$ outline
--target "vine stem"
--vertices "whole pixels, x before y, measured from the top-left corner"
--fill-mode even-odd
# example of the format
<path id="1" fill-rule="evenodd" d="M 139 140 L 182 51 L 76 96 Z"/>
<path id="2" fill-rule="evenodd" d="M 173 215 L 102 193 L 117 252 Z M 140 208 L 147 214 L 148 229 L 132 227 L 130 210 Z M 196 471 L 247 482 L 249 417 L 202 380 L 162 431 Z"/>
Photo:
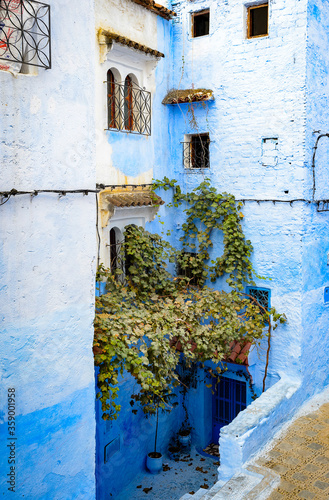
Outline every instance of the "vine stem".
<path id="1" fill-rule="evenodd" d="M 157 453 L 156 448 L 157 442 L 158 426 L 158 412 L 159 408 L 157 405 L 156 414 L 156 424 L 155 441 L 155 448 L 154 446 L 155 453 Z"/>
<path id="2" fill-rule="evenodd" d="M 269 319 L 268 336 L 268 346 L 267 350 L 266 359 L 265 371 L 263 381 L 263 392 L 265 392 L 265 386 L 268 368 L 269 362 L 269 355 L 271 347 L 271 323 Z"/>
<path id="3" fill-rule="evenodd" d="M 264 371 L 263 385 L 262 392 L 265 392 L 265 386 L 267 375 L 269 363 L 269 355 L 271 347 L 271 337 L 272 327 L 270 318 L 269 316 L 268 336 L 268 344 L 266 356 L 265 373 Z M 253 302 L 257 304 L 257 306 L 265 312 L 266 312 L 266 308 L 263 307 L 255 298 L 248 294 L 243 294 L 246 296 L 250 298 Z"/>

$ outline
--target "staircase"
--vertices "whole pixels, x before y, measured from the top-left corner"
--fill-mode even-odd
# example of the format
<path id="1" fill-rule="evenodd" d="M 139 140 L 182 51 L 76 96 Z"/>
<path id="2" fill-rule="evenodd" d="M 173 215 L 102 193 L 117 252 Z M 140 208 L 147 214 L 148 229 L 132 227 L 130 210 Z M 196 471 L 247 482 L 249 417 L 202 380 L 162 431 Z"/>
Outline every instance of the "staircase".
<path id="1" fill-rule="evenodd" d="M 243 469 L 238 473 L 233 476 L 230 480 L 225 483 L 221 482 L 217 482 L 212 488 L 208 490 L 201 488 L 193 495 L 188 493 L 183 496 L 180 500 L 266 500 L 275 487 L 277 487 L 280 481 L 280 476 L 273 471 L 263 467 L 253 465 L 249 465 L 247 469 Z"/>

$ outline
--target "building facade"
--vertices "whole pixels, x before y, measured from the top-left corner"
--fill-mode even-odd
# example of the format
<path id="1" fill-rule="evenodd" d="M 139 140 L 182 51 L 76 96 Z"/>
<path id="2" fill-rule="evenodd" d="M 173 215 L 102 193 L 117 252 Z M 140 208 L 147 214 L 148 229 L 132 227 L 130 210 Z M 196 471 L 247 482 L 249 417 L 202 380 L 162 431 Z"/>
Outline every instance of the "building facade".
<path id="1" fill-rule="evenodd" d="M 162 42 L 167 47 L 165 69 L 160 61 L 155 73 L 155 95 L 152 111 L 152 133 L 145 152 L 127 133 L 125 139 L 108 135 L 113 162 L 120 157 L 120 184 L 128 183 L 121 174 L 144 173 L 131 184 L 141 184 L 151 165 L 153 178 L 175 178 L 184 191 L 191 191 L 207 178 L 218 191 L 232 193 L 243 205 L 245 235 L 254 245 L 253 264 L 256 276 L 265 276 L 266 280 L 255 278 L 256 285 L 245 290 L 287 316 L 288 322 L 272 333 L 265 393 L 261 396 L 268 344 L 266 338 L 260 349 L 250 349 L 247 363 L 230 363 L 225 384 L 245 384 L 245 400 L 239 401 L 240 409 L 247 407 L 231 424 L 221 416 L 227 424 L 220 437 L 221 459 L 220 477 L 226 479 L 272 436 L 274 432 L 303 401 L 328 383 L 327 366 L 328 352 L 324 342 L 328 327 L 328 206 L 328 176 L 326 162 L 328 147 L 328 125 L 326 120 L 328 59 L 326 53 L 328 34 L 328 8 L 326 2 L 285 0 L 245 2 L 238 0 L 215 2 L 182 0 L 171 4 L 175 13 Z M 202 387 L 188 398 L 196 445 L 204 448 L 214 437 L 213 399 Z M 163 207 L 158 211 L 167 228 L 173 231 L 169 242 L 178 247 L 184 216 L 183 210 Z M 133 39 L 149 45 L 151 38 L 139 38 L 137 23 L 128 21 L 127 31 L 118 33 L 127 38 L 129 30 L 136 29 Z M 214 246 L 211 256 L 216 257 L 224 250 L 219 237 Z M 147 226 L 150 231 L 160 233 L 163 226 L 156 220 Z M 252 393 L 245 378 L 251 376 L 253 391 L 260 397 L 252 404 Z M 226 289 L 226 282 L 219 280 L 217 287 Z M 160 192 L 164 200 L 170 201 L 170 195 Z M 137 425 L 132 420 L 128 427 Z"/>
<path id="2" fill-rule="evenodd" d="M 2 216 L 1 300 L 3 329 L 1 402 L 2 452 L 2 490 L 5 495 L 10 487 L 27 498 L 95 498 L 95 385 L 92 355 L 95 269 L 100 262 L 114 270 L 125 263 L 120 261 L 120 249 L 127 226 L 134 224 L 160 234 L 164 228 L 154 216 L 158 212 L 174 246 L 178 246 L 185 215 L 181 209 L 154 206 L 150 192 L 151 178 L 176 178 L 184 191 L 191 191 L 207 177 L 219 192 L 230 192 L 243 203 L 245 235 L 252 241 L 254 273 L 269 280 L 255 278 L 256 286 L 245 289 L 286 315 L 288 322 L 273 333 L 265 391 L 262 395 L 267 339 L 260 348 L 231 357 L 225 382 L 230 388 L 245 387 L 234 401 L 243 411 L 226 419 L 220 434 L 221 461 L 220 478 L 228 478 L 266 441 L 302 402 L 328 383 L 327 365 L 329 353 L 326 341 L 329 314 L 328 157 L 328 65 L 329 7 L 324 0 L 265 0 L 245 2 L 241 0 L 180 0 L 166 6 L 140 0 L 81 2 L 77 6 L 54 0 L 48 5 L 28 0 L 0 1 L 0 67 L 2 118 L 0 207 Z M 132 413 L 128 403 L 134 381 L 125 377 L 120 383 L 123 410 L 117 422 L 102 422 L 100 408 L 96 403 L 96 468 L 97 498 L 115 496 L 142 469 L 154 431 L 154 421 Z M 194 433 L 194 443 L 201 448 L 216 440 L 212 396 L 201 385 L 189 393 L 187 402 Z M 181 408 L 160 419 L 160 445 L 164 450 L 182 420 Z M 214 257 L 223 253 L 220 237 L 212 250 Z M 167 202 L 169 193 L 158 193 Z M 251 376 L 252 392 L 245 379 Z M 15 412 L 15 420 L 9 419 L 9 411 Z M 224 279 L 216 286 L 226 288 Z M 253 391 L 260 397 L 252 402 Z"/>
<path id="3" fill-rule="evenodd" d="M 182 188 L 190 191 L 206 177 L 221 192 L 230 192 L 243 203 L 245 233 L 254 246 L 253 263 L 256 274 L 270 278 L 265 281 L 255 278 L 257 289 L 252 293 L 266 293 L 268 303 L 287 315 L 288 323 L 273 332 L 266 389 L 272 388 L 268 400 L 265 394 L 238 416 L 238 424 L 231 423 L 220 436 L 222 475 L 233 474 L 234 464 L 238 467 L 269 438 L 280 423 L 295 411 L 301 402 L 328 383 L 327 365 L 328 353 L 324 340 L 328 331 L 328 215 L 326 200 L 328 196 L 328 170 L 326 164 L 329 144 L 326 110 L 329 96 L 327 82 L 329 60 L 326 53 L 329 32 L 327 3 L 319 1 L 269 1 L 245 2 L 241 0 L 219 2 L 176 2 L 172 5 L 178 16 L 173 21 L 171 82 L 165 105 L 169 108 L 171 159 L 168 163 L 167 176 L 178 180 Z M 249 356 L 249 368 L 258 396 L 262 391 L 267 345 L 265 340 L 262 351 L 252 350 Z M 178 242 L 182 220 L 177 213 L 168 215 L 165 222 L 175 228 Z M 219 240 L 212 251 L 215 257 L 223 251 Z M 157 172 L 164 168 L 160 154 Z M 261 421 L 265 416 L 269 417 L 265 425 Z"/>

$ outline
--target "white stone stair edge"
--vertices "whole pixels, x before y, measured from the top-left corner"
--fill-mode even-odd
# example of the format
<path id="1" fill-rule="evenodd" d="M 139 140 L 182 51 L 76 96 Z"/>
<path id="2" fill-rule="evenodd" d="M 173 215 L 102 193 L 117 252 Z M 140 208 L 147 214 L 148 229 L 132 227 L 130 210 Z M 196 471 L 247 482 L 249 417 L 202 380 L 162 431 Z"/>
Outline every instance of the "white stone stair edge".
<path id="1" fill-rule="evenodd" d="M 182 497 L 181 500 L 262 500 L 266 500 L 270 494 L 280 483 L 280 476 L 271 470 L 260 466 L 250 465 L 245 469 L 243 469 L 224 484 L 218 481 L 210 490 L 205 490 L 201 488 L 193 495 L 187 494 Z"/>
<path id="2" fill-rule="evenodd" d="M 206 494 L 207 498 L 212 498 L 220 489 L 226 483 L 222 481 L 218 481 L 213 485 L 211 489 L 207 490 L 203 488 L 201 488 L 196 492 L 192 495 L 188 493 L 186 493 L 182 498 L 181 496 L 180 500 L 191 500 L 189 499 L 197 500 L 202 499 Z"/>

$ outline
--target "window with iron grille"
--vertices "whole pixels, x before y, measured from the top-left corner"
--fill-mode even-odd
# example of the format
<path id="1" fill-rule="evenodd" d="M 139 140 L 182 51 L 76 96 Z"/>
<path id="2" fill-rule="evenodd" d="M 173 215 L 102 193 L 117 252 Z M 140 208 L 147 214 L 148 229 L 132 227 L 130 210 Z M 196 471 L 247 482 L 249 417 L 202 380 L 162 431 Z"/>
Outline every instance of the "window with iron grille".
<path id="1" fill-rule="evenodd" d="M 132 79 L 130 75 L 127 76 L 124 83 L 117 83 L 114 79 L 113 73 L 109 70 L 107 74 L 108 115 L 108 130 L 124 131 L 126 132 L 144 135 L 151 135 L 151 93 L 139 87 Z"/>
<path id="2" fill-rule="evenodd" d="M 268 311 L 270 308 L 270 290 L 268 289 L 256 287 L 247 287 L 246 293 L 255 299 L 260 305 L 261 306 Z"/>
<path id="3" fill-rule="evenodd" d="M 110 263 L 110 269 L 112 274 L 115 275 L 117 280 L 120 281 L 124 280 L 125 266 L 124 257 L 122 251 L 122 246 L 124 241 L 123 236 L 121 232 L 118 228 L 112 228 L 110 231 L 110 241 L 109 245 Z"/>
<path id="4" fill-rule="evenodd" d="M 199 134 L 193 135 L 188 136 L 188 141 L 183 143 L 183 162 L 184 168 L 189 169 L 204 169 L 210 167 L 210 162 L 209 147 L 210 141 L 208 132 L 203 134 Z"/>
<path id="5" fill-rule="evenodd" d="M 109 249 L 110 269 L 112 274 L 115 276 L 117 281 L 124 283 L 126 278 L 130 273 L 129 269 L 132 264 L 132 256 L 128 254 L 124 245 L 125 238 L 119 228 L 115 227 L 110 229 L 109 237 L 109 241 L 110 240 L 108 245 Z M 137 226 L 130 224 L 125 227 L 125 232 L 129 234 L 130 228 Z"/>
<path id="6" fill-rule="evenodd" d="M 51 67 L 50 18 L 50 5 L 32 0 L 0 0 L 0 69 L 10 69 L 15 65 L 18 73 L 22 64 L 40 67 L 48 69 Z"/>

